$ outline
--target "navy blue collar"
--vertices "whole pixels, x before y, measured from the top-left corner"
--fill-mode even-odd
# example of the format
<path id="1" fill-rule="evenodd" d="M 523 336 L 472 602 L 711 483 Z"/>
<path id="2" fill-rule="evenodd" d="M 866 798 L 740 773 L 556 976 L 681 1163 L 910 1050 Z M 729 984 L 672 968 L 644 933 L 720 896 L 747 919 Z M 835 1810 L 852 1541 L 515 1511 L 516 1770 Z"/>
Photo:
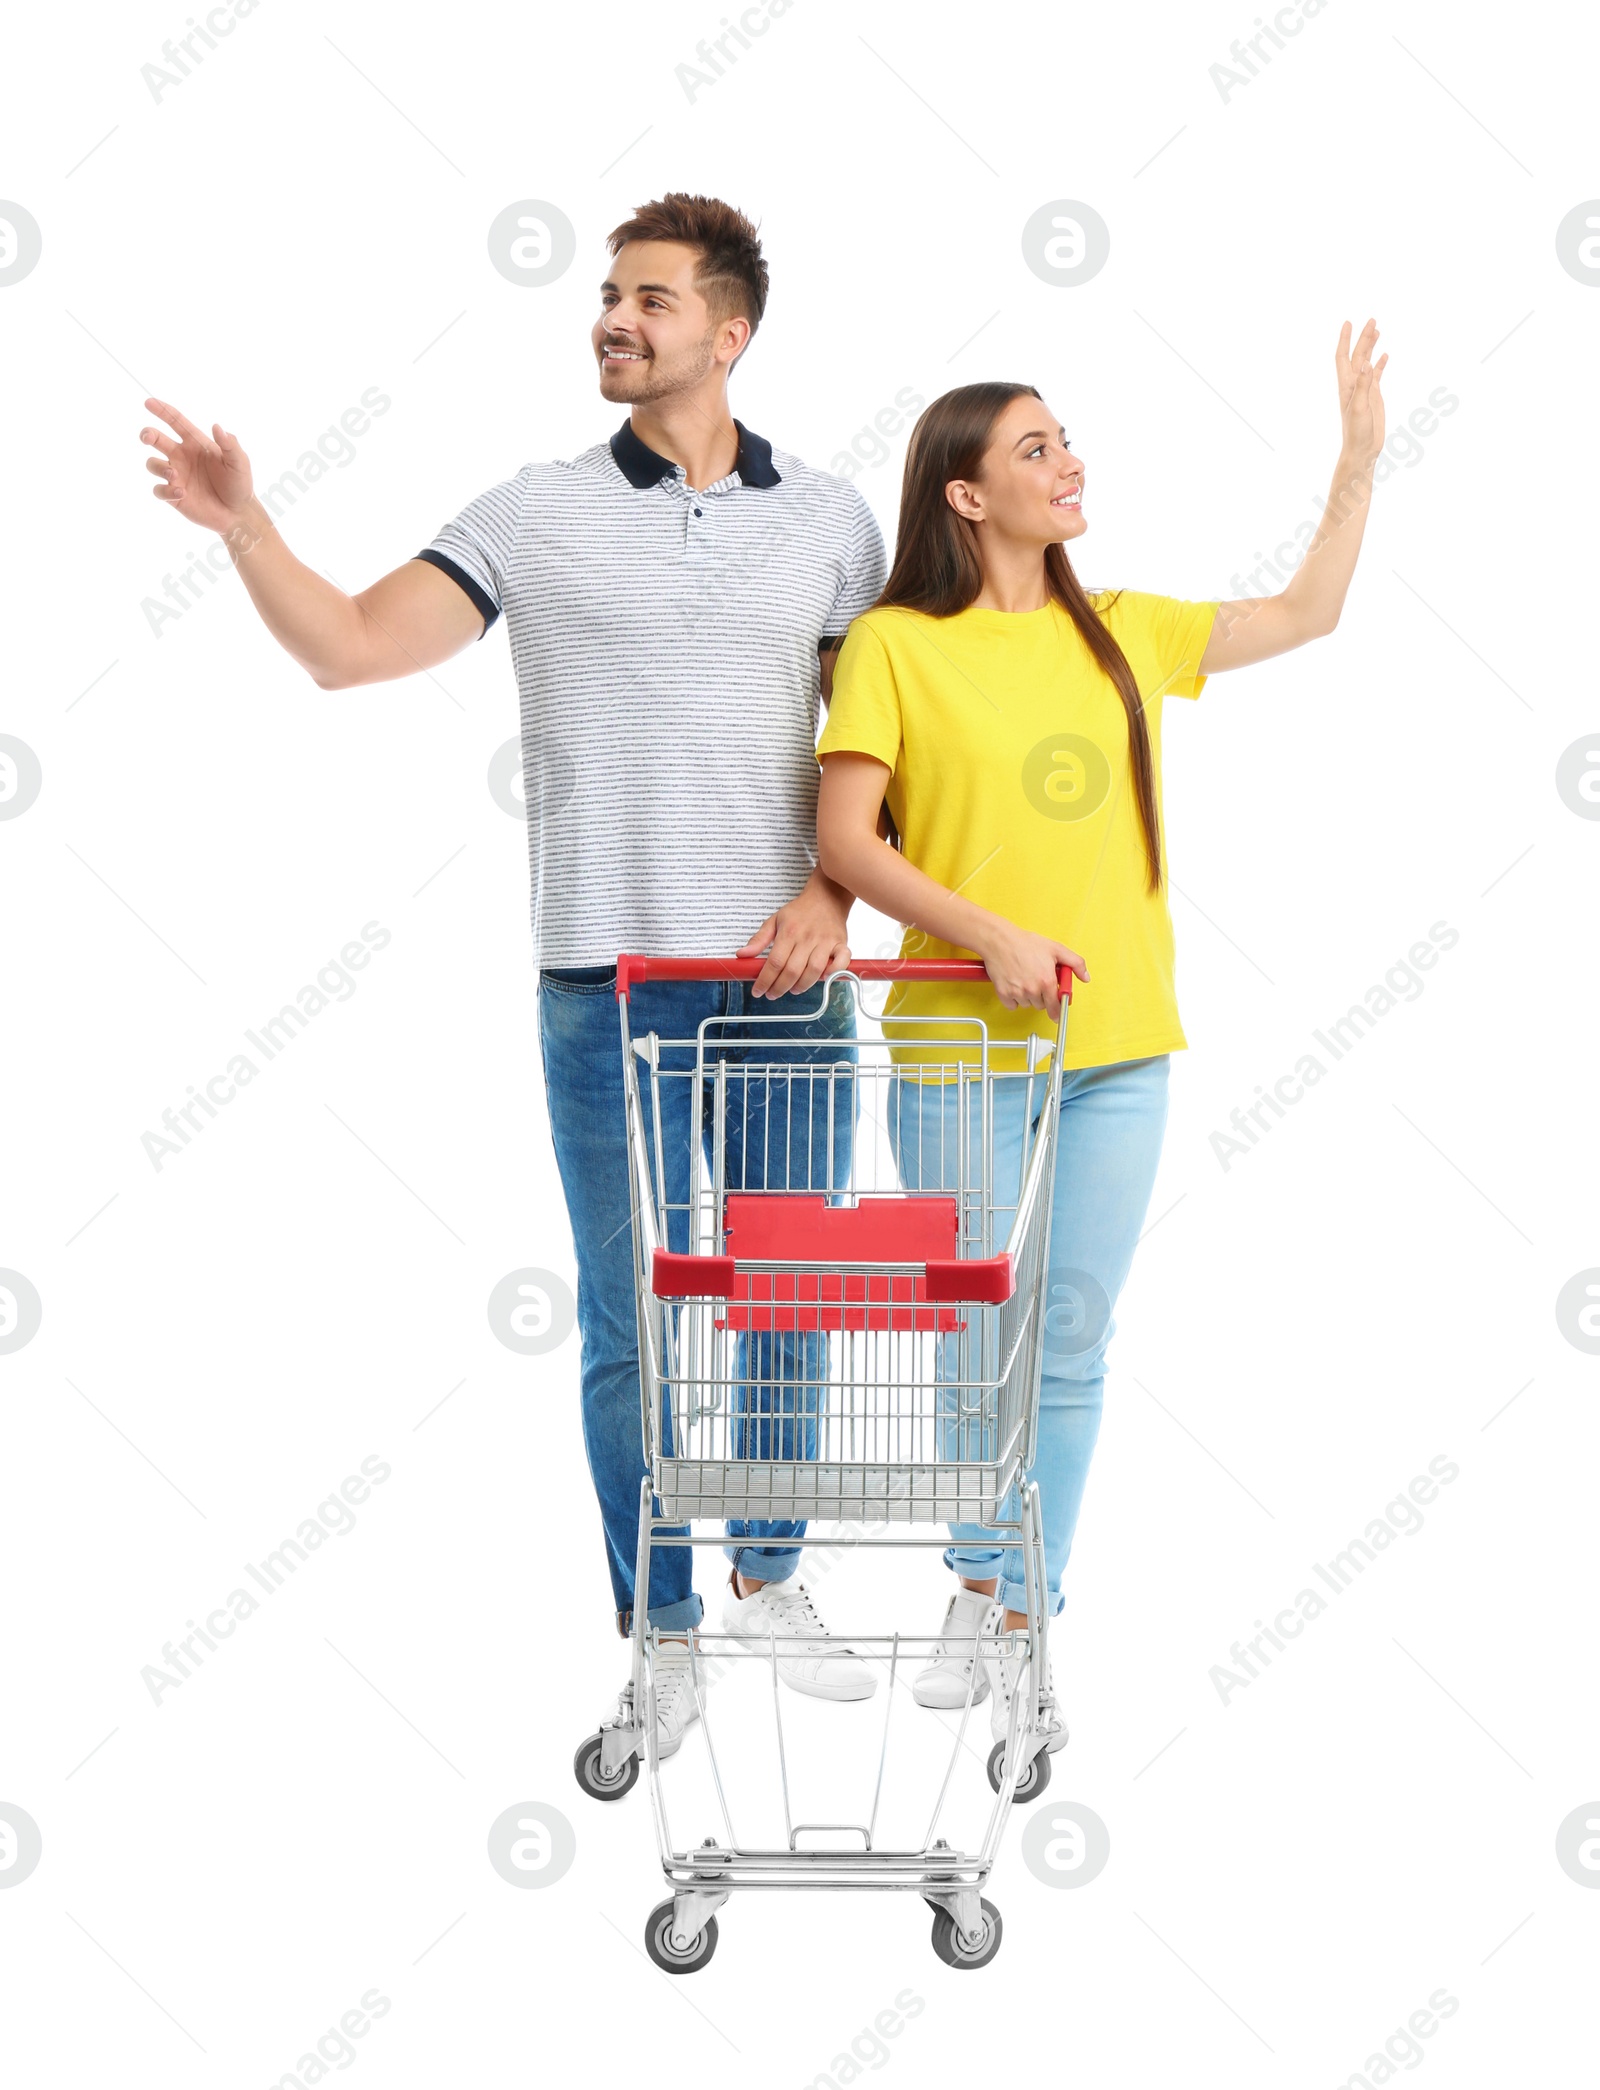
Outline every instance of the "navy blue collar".
<path id="1" fill-rule="evenodd" d="M 610 439 L 610 450 L 617 465 L 634 488 L 642 491 L 675 474 L 676 465 L 650 448 L 633 430 L 630 417 Z M 735 467 L 744 486 L 767 488 L 780 483 L 780 475 L 773 466 L 771 443 L 734 421 L 738 444 Z"/>

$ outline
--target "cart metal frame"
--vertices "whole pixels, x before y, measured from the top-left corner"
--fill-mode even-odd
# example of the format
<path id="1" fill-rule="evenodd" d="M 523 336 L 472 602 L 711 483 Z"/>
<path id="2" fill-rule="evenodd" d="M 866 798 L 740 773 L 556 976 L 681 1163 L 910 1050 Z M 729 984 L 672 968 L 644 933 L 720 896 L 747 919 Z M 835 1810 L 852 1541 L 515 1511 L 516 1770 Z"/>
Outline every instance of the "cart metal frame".
<path id="1" fill-rule="evenodd" d="M 1000 1914 L 983 1896 L 1013 1802 L 1042 1793 L 1049 1773 L 1048 1611 L 1038 1487 L 1022 1479 L 1036 1454 L 1050 1216 L 1071 976 L 1063 966 L 1056 1041 L 1029 1036 L 1024 1071 L 997 1070 L 981 1019 L 893 1016 L 894 1037 L 856 1036 L 854 1060 L 804 1061 L 805 1041 L 775 1035 L 729 1059 L 726 1027 L 792 1027 L 793 1017 L 706 1018 L 691 1040 L 632 1035 L 629 991 L 644 980 L 754 978 L 761 962 L 621 956 L 618 967 L 646 1474 L 641 1483 L 635 1589 L 643 1599 L 656 1546 L 725 1546 L 725 1534 L 693 1530 L 693 1519 L 753 1518 L 872 1524 L 856 1545 L 943 1549 L 949 1539 L 903 1527 L 971 1521 L 1018 1547 L 1024 1564 L 1025 1626 L 975 1643 L 971 1680 L 927 1831 L 916 1848 L 878 1849 L 875 1838 L 901 1659 L 933 1652 L 939 1634 L 835 1632 L 834 1639 L 887 1660 L 888 1685 L 871 1815 L 864 1823 L 794 1821 L 778 1664 L 794 1643 L 697 1628 L 667 1636 L 649 1624 L 647 1599 L 634 1603 L 630 1674 L 615 1715 L 578 1751 L 578 1779 L 595 1798 L 620 1798 L 645 1770 L 668 1899 L 652 1912 L 645 1938 L 653 1960 L 674 1974 L 704 1966 L 716 1944 L 716 1912 L 735 1891 L 868 1888 L 918 1892 L 935 1909 L 934 1948 L 954 1967 L 986 1965 L 1000 1945 Z M 707 1661 L 765 1660 L 770 1671 L 787 1846 L 748 1848 L 737 1837 L 718 1765 L 710 1715 Z M 664 1636 L 687 1642 L 690 1680 L 723 1828 L 693 1848 L 673 1840 L 656 1741 L 656 1666 Z M 930 1073 L 958 1081 L 956 1153 L 939 1156 L 939 1188 L 917 1192 L 877 1187 L 860 1136 L 863 1099 L 877 1135 L 890 1132 L 870 1102 Z M 936 1834 L 972 1712 L 981 1659 L 1027 1657 L 1004 1738 L 989 1754 L 994 1801 L 979 1847 L 960 1851 Z M 1045 1076 L 1043 1105 L 1028 1132 L 1015 1206 L 996 1206 L 992 1138 L 997 1084 Z M 663 1083 L 684 1082 L 711 1107 L 711 1160 L 691 1137 L 687 1202 L 670 1200 L 661 1149 Z M 874 980 L 986 978 L 975 962 L 860 961 L 823 979 L 819 1007 Z M 762 1137 L 760 1183 L 751 1183 L 747 1137 L 753 1118 Z M 783 1162 L 772 1182 L 774 1101 L 783 1105 Z M 951 1056 L 909 1073 L 905 1046 Z M 802 1548 L 838 1542 L 810 1530 L 780 1543 Z M 794 1128 L 804 1107 L 803 1156 Z"/>

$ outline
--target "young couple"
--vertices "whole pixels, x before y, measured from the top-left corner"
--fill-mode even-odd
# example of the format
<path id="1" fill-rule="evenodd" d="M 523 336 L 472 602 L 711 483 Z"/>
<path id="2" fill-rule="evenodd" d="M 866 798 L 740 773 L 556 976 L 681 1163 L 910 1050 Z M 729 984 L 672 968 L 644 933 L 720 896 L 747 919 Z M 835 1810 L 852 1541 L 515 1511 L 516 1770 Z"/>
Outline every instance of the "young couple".
<path id="1" fill-rule="evenodd" d="M 632 989 L 632 1028 L 679 1039 L 719 1017 L 731 1052 L 758 1050 L 776 1015 L 816 1063 L 854 1058 L 854 1009 L 841 989 L 818 1014 L 815 983 L 848 961 L 847 916 L 854 896 L 905 924 L 907 954 L 981 958 L 987 986 L 896 985 L 884 1015 L 978 1014 L 1004 1046 L 990 1064 L 1023 1068 L 1028 1032 L 1055 1033 L 1058 962 L 1086 983 L 1069 1025 L 1049 1259 L 1051 1295 L 1071 1332 L 1046 1342 L 1036 1463 L 1053 1615 L 1099 1424 L 1107 1342 L 1153 1184 L 1166 1117 L 1169 1054 L 1181 1048 L 1160 808 L 1161 699 L 1199 694 L 1207 675 L 1276 656 L 1334 629 L 1354 570 L 1385 427 L 1373 322 L 1334 356 L 1343 436 L 1326 513 L 1291 581 L 1275 596 L 1219 602 L 1083 590 L 1066 549 L 1084 530 L 1084 468 L 1051 408 L 1029 384 L 969 384 L 933 401 L 909 438 L 894 568 L 857 489 L 773 446 L 730 416 L 727 379 L 764 315 L 769 276 L 753 224 L 726 203 L 674 192 L 615 229 L 592 340 L 602 398 L 629 409 L 616 433 L 570 461 L 530 465 L 473 501 L 417 556 L 352 597 L 297 560 L 259 499 L 238 437 L 148 399 L 167 427 L 142 430 L 157 497 L 221 536 L 268 630 L 325 690 L 345 689 L 433 668 L 505 617 L 520 694 L 541 1046 L 552 1134 L 576 1247 L 584 1431 L 619 1623 L 630 1629 L 643 1455 L 620 1037 L 613 996 L 617 953 L 765 956 L 754 982 L 646 982 Z M 798 1574 L 800 1524 L 730 1524 L 724 1627 L 797 1643 L 779 1670 L 790 1687 L 832 1699 L 870 1695 L 874 1671 L 828 1632 Z M 960 1705 L 980 1631 L 1021 1622 L 1021 1559 L 976 1528 L 956 1527 L 945 1561 L 957 1578 L 935 1657 L 913 1686 L 924 1705 Z M 952 1150 L 957 1088 L 905 1070 L 893 1133 L 906 1187 L 943 1188 L 928 1161 Z M 670 1637 L 702 1620 L 687 1545 L 652 1553 L 647 1616 Z M 1004 1083 L 993 1130 L 996 1200 L 1009 1193 L 1044 1084 Z M 697 1709 L 672 1637 L 655 1667 L 659 1750 L 671 1754 Z M 684 1098 L 659 1134 L 673 1170 L 705 1134 Z M 983 1663 L 975 1688 L 1003 1734 L 1009 1685 L 1000 1665 Z M 1191 488 L 1211 469 L 1197 452 L 1185 474 Z M 902 846 L 884 840 L 885 800 Z"/>

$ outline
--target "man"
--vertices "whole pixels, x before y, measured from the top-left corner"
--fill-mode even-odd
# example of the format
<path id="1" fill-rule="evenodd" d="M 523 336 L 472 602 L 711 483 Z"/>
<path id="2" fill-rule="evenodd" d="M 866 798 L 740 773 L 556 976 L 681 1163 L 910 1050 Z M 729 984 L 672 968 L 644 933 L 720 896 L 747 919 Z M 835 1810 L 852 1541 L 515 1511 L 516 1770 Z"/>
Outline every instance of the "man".
<path id="1" fill-rule="evenodd" d="M 223 536 L 245 587 L 271 633 L 326 691 L 398 678 L 449 659 L 505 614 L 519 689 L 542 1055 L 552 1133 L 577 1252 L 583 1419 L 621 1632 L 630 1629 L 643 1455 L 620 1038 L 613 993 L 617 953 L 766 956 L 755 983 L 642 983 L 631 996 L 635 1032 L 690 1037 L 704 1018 L 732 1018 L 731 1049 L 787 1034 L 795 1061 L 854 1059 L 853 1009 L 842 992 L 820 1016 L 809 988 L 846 959 L 849 894 L 815 867 L 816 711 L 846 627 L 879 593 L 886 573 L 881 533 L 857 490 L 757 437 L 730 415 L 727 379 L 764 315 L 769 274 L 753 224 L 725 202 L 672 192 L 615 229 L 592 342 L 603 399 L 629 407 L 617 433 L 569 462 L 531 464 L 469 504 L 420 554 L 352 597 L 297 561 L 259 500 L 238 438 L 214 423 L 210 438 L 164 401 L 145 402 L 171 429 L 143 428 L 158 498 Z M 855 1650 L 833 1643 L 796 1574 L 798 1548 L 749 1542 L 802 1535 L 803 1524 L 731 1525 L 724 1626 L 766 1644 L 769 1633 L 806 1643 L 779 1665 L 789 1686 L 831 1699 L 868 1696 L 876 1681 Z M 675 1635 L 702 1619 L 688 1546 L 653 1551 L 647 1618 Z M 683 1640 L 671 1639 L 656 1669 L 659 1750 L 670 1754 L 697 1713 Z M 660 1126 L 671 1200 L 686 1198 L 691 1128 L 686 1081 Z M 767 1405 L 789 1377 L 817 1378 L 816 1365 L 770 1338 L 754 1372 Z M 740 1422 L 739 1441 L 770 1431 L 775 1452 L 814 1453 L 812 1428 Z M 839 1158 L 807 1149 L 780 1159 L 811 1188 Z M 782 1016 L 783 1029 L 737 1026 L 747 1017 Z"/>

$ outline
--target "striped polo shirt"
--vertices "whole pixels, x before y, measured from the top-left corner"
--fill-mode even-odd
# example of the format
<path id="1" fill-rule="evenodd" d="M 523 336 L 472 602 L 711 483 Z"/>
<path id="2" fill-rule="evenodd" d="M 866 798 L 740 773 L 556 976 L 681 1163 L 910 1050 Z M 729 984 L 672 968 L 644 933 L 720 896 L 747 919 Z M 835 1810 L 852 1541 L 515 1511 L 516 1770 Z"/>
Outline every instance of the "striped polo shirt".
<path id="1" fill-rule="evenodd" d="M 536 963 L 556 967 L 610 964 L 622 950 L 677 956 L 730 954 L 804 885 L 814 866 L 820 650 L 876 599 L 886 578 L 883 540 L 870 509 L 853 485 L 774 448 L 739 424 L 735 469 L 705 490 L 690 489 L 683 467 L 656 454 L 627 424 L 573 460 L 531 464 L 471 502 L 418 556 L 456 579 L 490 625 L 504 612 L 518 686 Z"/>

